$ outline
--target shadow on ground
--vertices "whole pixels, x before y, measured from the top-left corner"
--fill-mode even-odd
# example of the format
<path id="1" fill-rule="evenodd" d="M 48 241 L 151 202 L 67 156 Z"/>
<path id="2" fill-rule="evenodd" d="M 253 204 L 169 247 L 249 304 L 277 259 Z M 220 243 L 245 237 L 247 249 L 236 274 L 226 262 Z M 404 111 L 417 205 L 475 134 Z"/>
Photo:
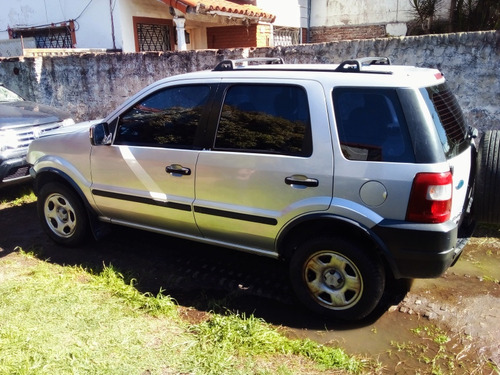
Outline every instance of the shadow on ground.
<path id="1" fill-rule="evenodd" d="M 127 280 L 135 279 L 137 288 L 141 291 L 156 294 L 160 291 L 172 297 L 182 306 L 193 307 L 198 310 L 222 312 L 228 310 L 254 315 L 274 324 L 297 328 L 345 330 L 368 325 L 375 321 L 392 305 L 399 303 L 406 293 L 408 284 L 398 283 L 383 300 L 378 309 L 364 321 L 355 324 L 346 322 L 333 322 L 307 312 L 294 298 L 288 283 L 286 265 L 276 260 L 226 249 L 122 227 L 114 227 L 111 233 L 98 243 L 90 239 L 83 247 L 67 248 L 56 245 L 41 230 L 36 213 L 36 203 L 31 203 L 15 207 L 0 209 L 0 224 L 3 234 L 0 240 L 0 257 L 19 249 L 32 252 L 40 259 L 62 265 L 80 266 L 99 272 L 105 266 L 112 266 L 124 275 Z"/>

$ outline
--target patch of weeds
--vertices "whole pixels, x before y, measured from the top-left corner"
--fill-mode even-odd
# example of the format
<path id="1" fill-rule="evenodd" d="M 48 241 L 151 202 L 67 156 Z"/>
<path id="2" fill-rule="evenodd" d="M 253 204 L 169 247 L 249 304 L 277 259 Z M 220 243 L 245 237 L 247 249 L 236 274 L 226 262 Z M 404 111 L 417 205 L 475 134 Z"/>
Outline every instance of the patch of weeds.
<path id="1" fill-rule="evenodd" d="M 500 283 L 500 280 L 495 278 L 495 277 L 490 276 L 486 275 L 484 277 L 483 275 L 483 280 L 486 281 L 492 282 L 497 284 Z"/>
<path id="2" fill-rule="evenodd" d="M 359 373 L 364 367 L 363 361 L 349 356 L 341 349 L 325 346 L 310 340 L 296 340 L 288 339 L 262 320 L 252 315 L 248 317 L 244 314 L 230 313 L 226 315 L 214 314 L 210 319 L 190 328 L 191 332 L 197 337 L 197 344 L 192 349 L 193 357 L 198 360 L 193 369 L 198 368 L 203 374 L 216 374 L 223 373 L 226 366 L 236 358 L 246 358 L 245 362 L 249 365 L 258 358 L 273 356 L 282 356 L 286 358 L 293 356 L 302 356 L 312 361 L 322 370 L 334 369 L 347 371 L 351 373 Z"/>
<path id="3" fill-rule="evenodd" d="M 121 299 L 135 309 L 141 310 L 153 316 L 162 316 L 177 317 L 177 307 L 173 300 L 169 297 L 164 295 L 162 289 L 156 296 L 150 293 L 140 293 L 135 287 L 136 280 L 132 278 L 126 283 L 123 274 L 119 272 L 112 266 L 105 266 L 101 273 L 95 277 L 95 283 L 103 286 L 110 291 L 112 295 Z"/>
<path id="4" fill-rule="evenodd" d="M 17 206 L 21 206 L 25 204 L 31 203 L 36 201 L 36 197 L 31 186 L 32 185 L 21 185 L 17 186 L 9 186 L 2 189 L 0 199 L 0 208 L 4 208 Z"/>

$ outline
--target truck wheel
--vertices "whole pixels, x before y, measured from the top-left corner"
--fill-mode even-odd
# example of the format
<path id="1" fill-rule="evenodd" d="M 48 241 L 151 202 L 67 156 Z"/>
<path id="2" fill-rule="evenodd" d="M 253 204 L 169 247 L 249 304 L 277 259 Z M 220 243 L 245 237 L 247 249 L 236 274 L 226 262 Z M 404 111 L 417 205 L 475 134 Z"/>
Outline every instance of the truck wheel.
<path id="1" fill-rule="evenodd" d="M 290 262 L 290 273 L 291 283 L 297 297 L 306 307 L 315 312 L 335 319 L 350 320 L 358 320 L 364 318 L 372 312 L 380 301 L 385 288 L 385 277 L 383 265 L 375 256 L 369 256 L 360 245 L 339 237 L 325 236 L 307 241 L 300 245 Z"/>
<path id="2" fill-rule="evenodd" d="M 488 130 L 483 135 L 480 141 L 478 151 L 476 168 L 477 172 L 474 190 L 474 206 L 473 210 L 474 218 L 479 222 L 494 224 L 500 224 L 500 192 L 497 190 L 500 185 L 500 130 Z"/>
<path id="3" fill-rule="evenodd" d="M 37 202 L 37 211 L 43 228 L 49 236 L 53 240 L 57 243 L 67 246 L 77 246 L 84 242 L 87 237 L 89 225 L 87 214 L 80 200 L 74 192 L 65 186 L 59 183 L 48 183 L 41 188 Z"/>

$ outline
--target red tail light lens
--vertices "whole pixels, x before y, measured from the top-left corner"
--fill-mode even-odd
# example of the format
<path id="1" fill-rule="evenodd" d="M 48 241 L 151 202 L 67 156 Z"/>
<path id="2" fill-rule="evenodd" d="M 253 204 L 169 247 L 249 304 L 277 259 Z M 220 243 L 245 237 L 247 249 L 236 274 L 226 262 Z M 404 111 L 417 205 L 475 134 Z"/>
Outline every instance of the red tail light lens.
<path id="1" fill-rule="evenodd" d="M 406 219 L 408 221 L 424 223 L 441 223 L 447 221 L 450 217 L 451 213 L 452 193 L 452 175 L 450 171 L 445 173 L 420 173 L 415 176 L 413 183 L 408 206 Z"/>

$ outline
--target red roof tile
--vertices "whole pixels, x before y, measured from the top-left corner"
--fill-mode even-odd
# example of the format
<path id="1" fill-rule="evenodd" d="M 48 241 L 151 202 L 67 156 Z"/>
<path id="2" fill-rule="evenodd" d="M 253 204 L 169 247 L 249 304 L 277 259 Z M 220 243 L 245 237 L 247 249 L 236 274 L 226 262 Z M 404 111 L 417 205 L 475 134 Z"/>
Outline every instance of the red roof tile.
<path id="1" fill-rule="evenodd" d="M 274 22 L 276 16 L 270 13 L 265 12 L 260 8 L 256 6 L 247 4 L 238 4 L 228 0 L 161 0 L 166 4 L 185 13 L 191 12 L 204 14 L 216 11 L 218 12 L 231 13 L 236 15 L 245 16 L 249 18 L 258 18 L 268 22 Z"/>

